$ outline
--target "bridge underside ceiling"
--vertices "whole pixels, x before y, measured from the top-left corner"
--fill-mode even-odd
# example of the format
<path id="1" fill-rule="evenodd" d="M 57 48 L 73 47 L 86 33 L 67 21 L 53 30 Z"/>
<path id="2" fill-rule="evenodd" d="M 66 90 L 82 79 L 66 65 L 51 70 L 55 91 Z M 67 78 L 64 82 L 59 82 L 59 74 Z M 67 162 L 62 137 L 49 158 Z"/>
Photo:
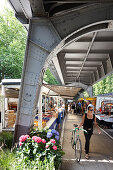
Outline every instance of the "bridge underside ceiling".
<path id="1" fill-rule="evenodd" d="M 73 82 L 80 82 L 87 85 L 91 85 L 103 77 L 112 70 L 113 64 L 113 31 L 103 31 L 99 32 L 96 32 L 88 34 L 84 36 L 77 41 L 74 41 L 66 46 L 57 56 L 59 61 L 63 76 L 65 84 L 69 84 Z"/>
<path id="2" fill-rule="evenodd" d="M 111 0 L 15 0 L 9 0 L 10 3 L 14 9 L 17 16 L 25 16 L 28 20 L 28 18 L 32 18 L 34 16 L 46 16 L 48 15 L 49 17 L 56 16 L 60 15 L 65 14 L 71 11 L 82 8 L 85 6 L 96 3 L 112 3 L 113 1 Z"/>
<path id="3" fill-rule="evenodd" d="M 113 64 L 113 31 L 101 31 L 97 32 L 94 32 L 86 35 L 81 38 L 77 41 L 74 41 L 70 43 L 57 54 L 57 57 L 62 74 L 65 86 L 66 85 L 70 84 L 74 82 L 79 82 L 88 86 L 92 85 L 99 80 L 103 79 L 109 72 L 112 72 Z M 57 66 L 55 67 L 54 63 L 51 61 L 50 67 L 53 74 L 60 83 L 60 81 L 59 74 L 57 70 Z"/>

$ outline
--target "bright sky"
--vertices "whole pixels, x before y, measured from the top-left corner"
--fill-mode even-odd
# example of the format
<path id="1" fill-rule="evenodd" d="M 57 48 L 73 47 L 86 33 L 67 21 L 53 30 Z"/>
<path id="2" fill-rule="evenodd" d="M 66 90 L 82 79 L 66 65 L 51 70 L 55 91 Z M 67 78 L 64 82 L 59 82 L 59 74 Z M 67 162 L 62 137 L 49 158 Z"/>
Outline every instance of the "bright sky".
<path id="1" fill-rule="evenodd" d="M 0 0 L 0 13 L 3 13 L 5 7 L 6 8 L 12 9 L 8 1 L 6 0 Z"/>

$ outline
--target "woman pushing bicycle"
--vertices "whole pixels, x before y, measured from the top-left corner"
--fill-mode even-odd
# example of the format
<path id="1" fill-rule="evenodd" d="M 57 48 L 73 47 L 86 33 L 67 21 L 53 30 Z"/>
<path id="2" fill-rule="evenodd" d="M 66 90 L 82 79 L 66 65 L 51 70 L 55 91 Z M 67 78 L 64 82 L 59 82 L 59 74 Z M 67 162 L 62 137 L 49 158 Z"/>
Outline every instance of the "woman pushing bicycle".
<path id="1" fill-rule="evenodd" d="M 83 124 L 83 130 L 84 128 L 87 132 L 88 133 L 84 132 L 85 140 L 86 140 L 85 143 L 85 154 L 86 152 L 85 158 L 88 159 L 89 157 L 89 151 L 90 139 L 93 133 L 93 125 L 95 124 L 97 128 L 99 135 L 101 132 L 99 126 L 98 126 L 96 121 L 96 117 L 94 113 L 94 106 L 91 104 L 89 104 L 87 108 L 87 113 L 83 115 L 82 120 L 79 126 L 77 127 L 80 128 Z"/>

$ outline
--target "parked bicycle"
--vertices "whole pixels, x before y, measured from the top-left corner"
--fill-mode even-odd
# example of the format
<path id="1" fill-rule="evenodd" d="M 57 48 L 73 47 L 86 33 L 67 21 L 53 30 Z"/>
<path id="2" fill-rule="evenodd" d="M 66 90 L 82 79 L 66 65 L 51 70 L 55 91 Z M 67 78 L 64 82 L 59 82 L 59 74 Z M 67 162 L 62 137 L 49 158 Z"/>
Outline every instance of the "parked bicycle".
<path id="1" fill-rule="evenodd" d="M 72 133 L 71 140 L 72 148 L 75 150 L 75 154 L 76 160 L 79 164 L 81 157 L 82 151 L 82 147 L 81 140 L 79 136 L 79 131 L 81 130 L 87 133 L 87 131 L 81 128 L 79 130 L 77 127 L 79 126 L 76 124 L 72 125 L 76 128 L 75 129 L 72 129 Z"/>

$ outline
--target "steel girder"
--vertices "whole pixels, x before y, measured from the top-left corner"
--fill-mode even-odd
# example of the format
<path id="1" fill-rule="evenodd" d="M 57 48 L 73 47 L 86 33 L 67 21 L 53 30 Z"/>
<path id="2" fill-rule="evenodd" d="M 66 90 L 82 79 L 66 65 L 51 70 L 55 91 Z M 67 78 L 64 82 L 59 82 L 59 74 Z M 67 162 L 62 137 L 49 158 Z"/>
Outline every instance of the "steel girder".
<path id="1" fill-rule="evenodd" d="M 42 78 L 45 71 L 49 61 L 46 62 L 46 60 L 51 51 L 55 48 L 57 44 L 61 41 L 59 37 L 55 31 L 54 28 L 51 23 L 48 19 L 40 19 L 42 20 L 34 18 L 36 19 L 31 20 L 30 25 L 28 37 L 25 57 L 24 64 L 23 73 L 20 93 L 18 110 L 16 123 L 15 130 L 15 140 L 17 140 L 21 134 L 26 134 L 31 126 L 32 126 L 35 114 L 34 110 L 37 104 L 38 99 L 40 92 L 40 88 L 42 84 Z"/>

